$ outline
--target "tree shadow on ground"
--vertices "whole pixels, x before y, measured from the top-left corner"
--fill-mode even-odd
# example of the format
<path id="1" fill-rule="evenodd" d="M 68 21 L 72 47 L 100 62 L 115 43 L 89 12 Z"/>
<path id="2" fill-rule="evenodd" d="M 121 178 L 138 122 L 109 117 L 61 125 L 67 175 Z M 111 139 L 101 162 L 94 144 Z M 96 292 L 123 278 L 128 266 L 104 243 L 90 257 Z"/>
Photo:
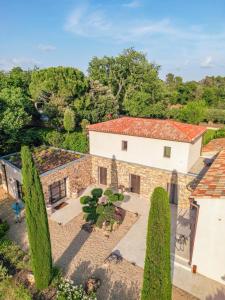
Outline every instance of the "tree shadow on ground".
<path id="1" fill-rule="evenodd" d="M 225 289 L 223 290 L 217 290 L 216 294 L 207 296 L 205 299 L 208 300 L 224 300 L 225 298 Z"/>
<path id="2" fill-rule="evenodd" d="M 56 260 L 55 264 L 61 267 L 62 267 L 64 272 L 67 273 L 68 270 L 71 262 L 80 250 L 89 237 L 90 235 L 90 233 L 82 229 L 79 232 L 71 242 L 70 244 L 59 258 Z"/>
<path id="3" fill-rule="evenodd" d="M 90 261 L 85 261 L 80 263 L 77 267 L 73 274 L 71 275 L 71 279 L 73 279 L 76 284 L 84 284 L 89 277 L 93 276 L 101 280 L 101 285 L 97 293 L 97 298 L 100 300 L 135 300 L 139 299 L 140 293 L 140 287 L 138 282 L 131 282 L 129 286 L 121 280 L 112 280 L 112 273 L 107 265 L 100 267 L 93 268 Z"/>

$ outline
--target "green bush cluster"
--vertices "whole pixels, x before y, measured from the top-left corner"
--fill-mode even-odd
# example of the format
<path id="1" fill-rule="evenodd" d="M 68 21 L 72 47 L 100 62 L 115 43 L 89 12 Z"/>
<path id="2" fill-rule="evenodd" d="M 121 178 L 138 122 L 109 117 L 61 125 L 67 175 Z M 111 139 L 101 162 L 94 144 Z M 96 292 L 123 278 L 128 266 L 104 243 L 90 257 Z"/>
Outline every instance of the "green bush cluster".
<path id="1" fill-rule="evenodd" d="M 97 225 L 95 226 L 102 227 L 103 223 L 107 222 L 112 225 L 116 222 L 116 208 L 113 204 L 114 202 L 119 201 L 123 201 L 124 197 L 123 195 L 119 193 L 115 193 L 110 189 L 105 190 L 104 194 L 105 198 L 105 202 L 101 202 L 100 199 L 101 198 L 103 194 L 103 190 L 99 188 L 98 188 L 91 190 L 91 196 L 85 196 L 81 197 L 80 201 L 83 206 L 83 210 L 86 221 L 94 222 L 93 223 Z"/>
<path id="2" fill-rule="evenodd" d="M 21 145 L 35 146 L 46 145 L 75 151 L 83 153 L 87 153 L 89 149 L 88 139 L 86 133 L 87 132 L 83 132 L 77 131 L 67 134 L 65 132 L 61 132 L 54 129 L 48 128 L 29 128 L 21 131 L 18 137 L 17 144 L 8 144 L 7 153 L 15 152 L 20 150 Z M 0 154 L 5 154 L 4 152 Z"/>
<path id="3" fill-rule="evenodd" d="M 62 144 L 62 148 L 79 152 L 83 153 L 87 153 L 89 148 L 87 136 L 84 134 L 80 132 L 75 132 L 65 135 L 65 138 L 63 143 Z"/>
<path id="4" fill-rule="evenodd" d="M 4 267 L 3 263 L 0 263 L 0 282 L 4 280 L 9 279 L 11 277 L 8 273 L 8 271 L 6 267 Z"/>
<path id="5" fill-rule="evenodd" d="M 214 123 L 225 123 L 225 110 L 223 109 L 209 108 L 207 111 L 206 121 L 210 121 Z"/>
<path id="6" fill-rule="evenodd" d="M 208 144 L 211 140 L 219 138 L 224 138 L 225 136 L 225 128 L 216 130 L 210 129 L 208 129 L 204 135 L 203 138 L 203 143 L 204 145 Z"/>
<path id="7" fill-rule="evenodd" d="M 28 290 L 21 284 L 15 282 L 13 277 L 9 275 L 9 272 L 7 268 L 0 263 L 0 300 L 31 300 L 32 298 Z M 28 269 L 30 268 L 29 264 L 29 260 L 24 260 L 26 253 L 22 251 L 18 245 L 9 240 L 4 238 L 0 240 L 0 253 L 4 258 L 6 260 L 10 263 L 12 267 L 14 267 L 19 270 L 22 269 Z"/>
<path id="8" fill-rule="evenodd" d="M 13 279 L 14 278 L 9 278 L 0 282 L 0 300 L 31 300 L 33 299 L 29 291 L 21 284 L 16 283 Z"/>
<path id="9" fill-rule="evenodd" d="M 0 223 L 0 239 L 2 239 L 5 235 L 9 228 L 9 223 L 8 225 L 7 221 L 4 221 Z"/>
<path id="10" fill-rule="evenodd" d="M 21 249 L 18 245 L 11 241 L 7 239 L 2 239 L 0 242 L 0 254 L 4 256 L 10 263 L 18 269 L 24 269 L 22 268 L 28 269 L 30 268 L 29 263 L 29 259 L 28 261 L 24 261 L 24 258 L 26 254 L 25 252 L 21 250 Z"/>

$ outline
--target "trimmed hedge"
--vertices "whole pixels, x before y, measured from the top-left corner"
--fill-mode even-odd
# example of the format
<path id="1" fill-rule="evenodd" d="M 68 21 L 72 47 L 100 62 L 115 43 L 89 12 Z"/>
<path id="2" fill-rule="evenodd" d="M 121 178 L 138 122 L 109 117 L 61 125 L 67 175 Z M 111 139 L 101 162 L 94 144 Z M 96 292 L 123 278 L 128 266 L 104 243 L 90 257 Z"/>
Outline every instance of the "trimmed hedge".
<path id="1" fill-rule="evenodd" d="M 148 229 L 146 247 L 146 253 L 144 271 L 144 277 L 141 298 L 141 300 L 154 300 L 158 299 L 163 300 L 171 300 L 172 294 L 171 274 L 170 257 L 170 208 L 168 195 L 166 191 L 160 187 L 156 187 L 151 197 L 151 206 L 149 216 L 148 225 Z"/>

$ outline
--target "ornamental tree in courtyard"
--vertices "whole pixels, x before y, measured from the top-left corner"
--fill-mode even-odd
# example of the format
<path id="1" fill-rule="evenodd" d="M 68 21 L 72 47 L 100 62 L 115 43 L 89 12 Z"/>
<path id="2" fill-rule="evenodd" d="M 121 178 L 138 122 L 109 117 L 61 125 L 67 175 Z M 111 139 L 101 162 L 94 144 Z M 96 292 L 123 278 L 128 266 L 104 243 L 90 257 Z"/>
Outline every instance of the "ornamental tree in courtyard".
<path id="1" fill-rule="evenodd" d="M 143 285 L 142 289 L 141 300 L 154 300 L 158 299 L 163 300 L 171 300 L 172 287 L 171 280 L 170 251 L 170 208 L 168 195 L 166 191 L 160 187 L 156 187 L 151 197 L 151 206 L 149 215 L 148 226 L 146 249 L 146 253 L 144 271 Z"/>
<path id="2" fill-rule="evenodd" d="M 34 274 L 36 287 L 41 290 L 49 286 L 52 276 L 52 262 L 51 247 L 49 229 L 46 209 L 42 187 L 38 173 L 33 160 L 31 151 L 28 146 L 23 146 L 21 151 L 22 165 L 23 190 L 24 194 L 26 213 L 26 219 L 28 234 L 30 249 L 32 268 Z"/>

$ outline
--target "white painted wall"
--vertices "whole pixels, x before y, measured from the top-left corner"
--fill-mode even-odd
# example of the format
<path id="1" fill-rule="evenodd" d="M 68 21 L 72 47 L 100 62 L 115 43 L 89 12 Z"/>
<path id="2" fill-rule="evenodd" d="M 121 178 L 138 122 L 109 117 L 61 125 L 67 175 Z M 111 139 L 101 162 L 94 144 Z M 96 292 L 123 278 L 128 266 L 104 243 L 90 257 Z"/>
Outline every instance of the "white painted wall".
<path id="1" fill-rule="evenodd" d="M 189 144 L 190 146 L 189 151 L 188 166 L 188 170 L 190 170 L 196 162 L 200 156 L 201 154 L 202 140 L 202 136 L 196 140 L 194 144 Z"/>
<path id="2" fill-rule="evenodd" d="M 192 263 L 193 265 L 197 265 L 197 272 L 205 276 L 213 279 L 224 284 L 225 284 L 225 199 L 216 199 L 195 199 L 200 206 L 198 219 L 197 228 L 195 239 L 193 256 Z"/>
<path id="3" fill-rule="evenodd" d="M 159 168 L 171 171 L 175 169 L 179 172 L 186 173 L 190 170 L 189 169 L 199 157 L 200 149 L 198 152 L 199 142 L 196 146 L 189 143 L 178 142 L 140 137 L 106 133 L 91 131 L 89 132 L 90 150 L 90 154 L 110 158 L 114 158 L 127 162 L 135 163 L 147 166 Z M 164 146 L 168 146 L 171 147 L 171 157 L 166 159 L 163 155 L 164 151 Z M 122 151 L 122 141 L 124 140 L 128 141 L 128 147 L 127 151 Z"/>
<path id="4" fill-rule="evenodd" d="M 22 180 L 22 176 L 20 171 L 19 170 L 8 163 L 3 161 L 0 162 L 1 164 L 5 164 L 6 173 L 8 182 L 8 191 L 11 196 L 16 199 L 18 199 L 18 197 L 16 181 L 17 179 L 21 184 Z M 6 191 L 6 187 L 4 184 L 3 186 Z"/>

